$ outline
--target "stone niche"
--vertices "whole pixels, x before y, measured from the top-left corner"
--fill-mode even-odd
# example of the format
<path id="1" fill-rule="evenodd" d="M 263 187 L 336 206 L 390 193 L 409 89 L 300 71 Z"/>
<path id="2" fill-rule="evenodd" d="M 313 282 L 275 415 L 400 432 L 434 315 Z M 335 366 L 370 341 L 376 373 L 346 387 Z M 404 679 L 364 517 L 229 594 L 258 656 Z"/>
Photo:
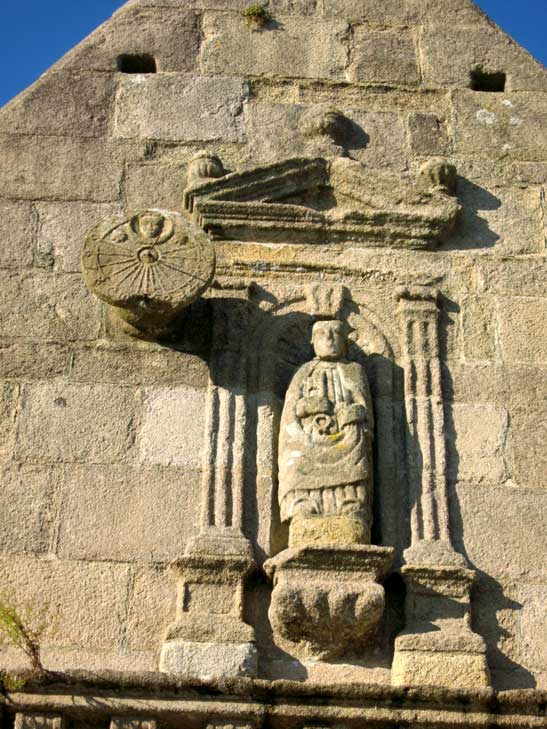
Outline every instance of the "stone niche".
<path id="1" fill-rule="evenodd" d="M 154 209 L 99 223 L 87 234 L 82 255 L 83 276 L 90 289 L 108 304 L 135 337 L 176 339 L 180 319 L 199 296 L 207 297 L 212 344 L 208 357 L 210 377 L 206 406 L 200 531 L 174 566 L 179 584 L 176 618 L 167 631 L 160 658 L 161 672 L 211 678 L 258 676 L 261 654 L 282 672 L 289 666 L 328 666 L 339 660 L 360 668 L 380 662 L 385 672 L 396 631 L 392 681 L 407 686 L 433 680 L 460 686 L 489 684 L 483 642 L 469 627 L 471 571 L 453 548 L 449 529 L 445 458 L 443 398 L 440 371 L 440 293 L 434 280 L 408 272 L 382 302 L 369 297 L 347 274 L 347 285 L 303 275 L 301 285 L 284 276 L 266 288 L 250 279 L 243 293 L 221 274 L 224 284 L 211 288 L 215 273 L 214 239 L 259 244 L 434 249 L 455 227 L 460 208 L 455 195 L 456 168 L 442 159 L 427 163 L 416 176 L 369 176 L 361 164 L 344 156 L 292 158 L 272 165 L 228 173 L 218 156 L 202 152 L 189 164 L 183 214 Z M 308 120 L 305 133 L 319 137 L 319 147 L 343 137 L 342 115 L 324 113 Z M 406 629 L 394 616 L 403 609 L 400 565 L 407 592 Z M 259 590 L 260 577 L 270 579 L 270 587 Z"/>

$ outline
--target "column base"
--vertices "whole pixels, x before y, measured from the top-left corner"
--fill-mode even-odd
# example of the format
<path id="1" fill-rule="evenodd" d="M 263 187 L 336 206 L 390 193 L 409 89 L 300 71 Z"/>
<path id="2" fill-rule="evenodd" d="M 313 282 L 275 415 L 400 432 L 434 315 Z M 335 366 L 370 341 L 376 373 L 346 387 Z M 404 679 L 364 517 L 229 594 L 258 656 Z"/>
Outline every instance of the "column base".
<path id="1" fill-rule="evenodd" d="M 471 588 L 476 574 L 465 566 L 463 557 L 441 543 L 424 543 L 404 552 L 408 564 L 401 570 L 407 587 L 406 609 L 407 627 L 396 639 L 392 675 L 392 684 L 398 686 L 448 686 L 452 688 L 482 688 L 490 686 L 490 677 L 486 657 L 486 646 L 482 637 L 471 630 Z"/>
<path id="2" fill-rule="evenodd" d="M 258 653 L 254 643 L 242 643 L 202 642 L 176 640 L 165 642 L 162 648 L 159 669 L 165 673 L 182 675 L 203 680 L 214 680 L 241 677 L 256 677 L 258 672 Z"/>
<path id="3" fill-rule="evenodd" d="M 448 686 L 452 688 L 484 688 L 490 686 L 490 679 L 484 642 L 479 636 L 470 632 L 466 635 L 447 635 L 441 631 L 433 633 L 400 635 L 396 640 L 394 659 L 392 669 L 392 684 L 396 686 Z"/>
<path id="4" fill-rule="evenodd" d="M 257 676 L 258 660 L 253 627 L 244 622 L 244 598 L 247 578 L 256 570 L 249 542 L 241 536 L 226 529 L 222 532 L 202 535 L 192 543 L 186 555 L 173 565 L 179 577 L 179 592 L 176 621 L 168 627 L 161 652 L 159 666 L 161 672 L 206 680 Z"/>

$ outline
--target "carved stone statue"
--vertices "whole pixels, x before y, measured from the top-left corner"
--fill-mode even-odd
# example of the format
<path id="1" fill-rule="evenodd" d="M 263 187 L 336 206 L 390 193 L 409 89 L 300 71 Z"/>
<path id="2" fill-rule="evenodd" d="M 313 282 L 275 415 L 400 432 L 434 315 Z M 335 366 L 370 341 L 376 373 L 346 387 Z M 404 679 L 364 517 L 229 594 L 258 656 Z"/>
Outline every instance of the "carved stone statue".
<path id="1" fill-rule="evenodd" d="M 341 321 L 320 321 L 313 326 L 312 341 L 316 357 L 298 370 L 288 390 L 282 416 L 279 449 L 279 498 L 282 521 L 291 523 L 291 544 L 322 541 L 322 534 L 331 540 L 355 543 L 370 543 L 373 484 L 372 447 L 374 421 L 369 385 L 362 365 L 347 360 L 347 326 Z M 340 541 L 324 519 L 315 529 L 309 525 L 314 517 L 337 518 L 344 533 Z M 301 520 L 307 520 L 306 537 L 302 536 Z M 297 539 L 293 538 L 296 531 L 301 535 Z"/>
<path id="2" fill-rule="evenodd" d="M 369 387 L 363 366 L 347 359 L 347 327 L 340 320 L 316 322 L 312 330 L 312 342 L 316 357 L 298 370 L 289 387 L 282 416 L 279 446 L 279 495 L 281 519 L 290 524 L 288 548 L 266 562 L 264 568 L 274 584 L 269 613 L 275 643 L 298 658 L 330 659 L 347 654 L 373 641 L 374 631 L 383 613 L 385 602 L 384 589 L 377 581 L 388 572 L 393 560 L 393 548 L 370 545 L 373 480 L 372 447 L 374 420 Z"/>

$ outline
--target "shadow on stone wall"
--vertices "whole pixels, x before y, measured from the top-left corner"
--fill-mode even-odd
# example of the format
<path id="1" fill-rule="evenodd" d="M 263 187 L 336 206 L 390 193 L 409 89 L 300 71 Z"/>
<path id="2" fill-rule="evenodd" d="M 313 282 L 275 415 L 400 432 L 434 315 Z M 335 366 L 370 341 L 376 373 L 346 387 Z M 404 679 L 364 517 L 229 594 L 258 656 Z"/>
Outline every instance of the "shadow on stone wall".
<path id="1" fill-rule="evenodd" d="M 487 220 L 481 216 L 481 212 L 490 212 L 500 209 L 502 203 L 498 198 L 486 189 L 477 185 L 464 177 L 458 177 L 457 186 L 457 197 L 463 208 L 455 231 L 445 243 L 439 246 L 439 251 L 446 250 L 463 250 L 481 248 L 492 248 L 500 238 L 498 234 L 491 230 Z"/>
<path id="2" fill-rule="evenodd" d="M 458 435 L 453 413 L 454 389 L 449 365 L 443 368 L 443 382 L 446 441 L 451 444 L 447 452 L 447 467 L 450 478 L 448 485 L 450 531 L 455 549 L 466 557 L 469 567 L 477 573 L 472 595 L 472 629 L 483 637 L 487 646 L 487 660 L 492 676 L 492 681 L 494 689 L 523 689 L 536 687 L 536 681 L 533 674 L 507 655 L 500 647 L 507 638 L 508 646 L 516 637 L 502 625 L 498 616 L 505 611 L 519 611 L 524 606 L 506 595 L 502 583 L 473 563 L 466 550 L 465 537 L 465 527 L 456 487 L 458 482 L 459 458 L 457 443 Z M 447 342 L 449 341 L 448 328 L 454 324 L 451 314 L 459 313 L 458 305 L 448 299 L 444 299 L 441 321 L 441 358 L 444 363 L 448 361 Z"/>

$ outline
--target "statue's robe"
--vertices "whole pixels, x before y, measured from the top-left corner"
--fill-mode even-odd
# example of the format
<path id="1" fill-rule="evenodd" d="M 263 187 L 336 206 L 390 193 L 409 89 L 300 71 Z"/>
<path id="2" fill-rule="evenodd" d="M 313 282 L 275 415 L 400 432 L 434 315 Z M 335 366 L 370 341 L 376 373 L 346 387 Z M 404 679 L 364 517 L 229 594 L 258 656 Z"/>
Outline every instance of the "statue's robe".
<path id="1" fill-rule="evenodd" d="M 295 495 L 305 498 L 307 493 L 358 485 L 360 493 L 364 486 L 370 498 L 372 486 L 372 444 L 374 421 L 369 386 L 363 367 L 357 363 L 345 361 L 325 361 L 317 358 L 302 366 L 295 375 L 287 392 L 281 423 L 279 446 L 279 501 L 283 521 L 291 517 L 289 502 L 294 502 Z M 324 513 L 324 508 L 318 507 L 319 513 Z"/>

